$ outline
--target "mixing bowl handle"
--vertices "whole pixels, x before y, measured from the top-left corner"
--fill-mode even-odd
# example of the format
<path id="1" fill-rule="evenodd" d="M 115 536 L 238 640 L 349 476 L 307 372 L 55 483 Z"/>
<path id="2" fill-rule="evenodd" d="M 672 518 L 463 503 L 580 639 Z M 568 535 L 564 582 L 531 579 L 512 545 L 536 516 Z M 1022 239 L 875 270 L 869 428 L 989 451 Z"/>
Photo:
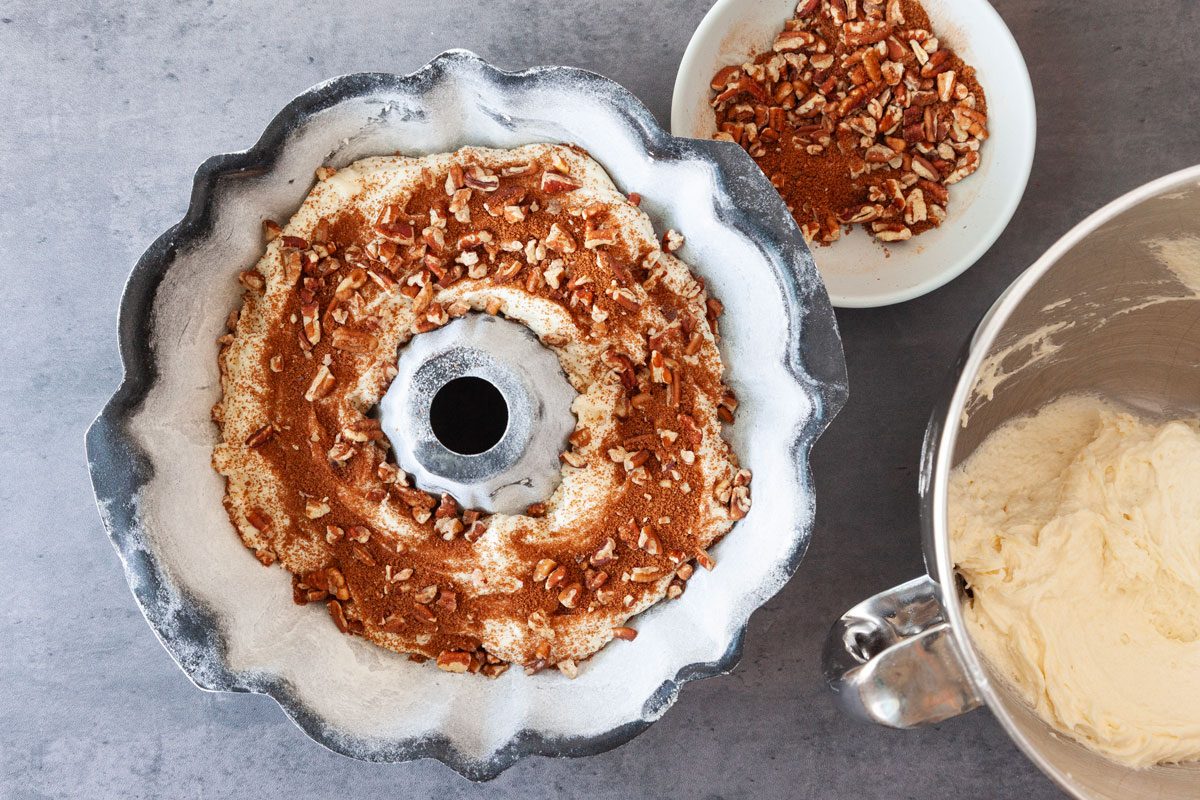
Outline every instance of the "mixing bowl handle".
<path id="1" fill-rule="evenodd" d="M 826 642 L 823 661 L 826 678 L 844 710 L 860 719 L 896 728 L 911 728 L 952 718 L 983 704 L 966 670 L 940 601 L 938 585 L 927 575 L 878 594 L 851 609 L 832 627 Z"/>

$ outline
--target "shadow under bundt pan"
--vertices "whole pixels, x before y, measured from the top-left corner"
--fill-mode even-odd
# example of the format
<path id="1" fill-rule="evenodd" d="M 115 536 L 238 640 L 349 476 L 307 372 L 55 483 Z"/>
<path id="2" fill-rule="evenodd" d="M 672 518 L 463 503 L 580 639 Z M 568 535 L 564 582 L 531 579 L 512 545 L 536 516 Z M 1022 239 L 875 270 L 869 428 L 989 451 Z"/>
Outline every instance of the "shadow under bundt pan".
<path id="1" fill-rule="evenodd" d="M 336 752 L 373 762 L 435 758 L 473 781 L 491 779 L 525 755 L 580 756 L 597 754 L 632 739 L 666 711 L 686 681 L 729 672 L 738 661 L 749 615 L 787 582 L 806 552 L 815 506 L 808 457 L 812 445 L 847 399 L 845 366 L 834 316 L 809 252 L 781 200 L 748 156 L 733 144 L 672 138 L 630 92 L 598 75 L 573 68 L 541 67 L 517 73 L 501 72 L 466 51 L 449 51 L 412 75 L 354 74 L 320 84 L 294 100 L 274 118 L 254 148 L 212 157 L 199 168 L 186 217 L 151 244 L 130 275 L 119 313 L 119 341 L 125 380 L 87 432 L 87 454 L 98 507 L 136 600 L 164 646 L 194 683 L 204 690 L 267 693 L 313 739 Z M 398 672 L 428 697 L 393 721 L 397 731 L 417 716 L 443 714 L 437 725 L 413 735 L 359 730 L 330 718 L 292 664 L 232 665 L 239 644 L 223 624 L 227 612 L 189 587 L 189 574 L 167 559 L 165 516 L 153 513 L 155 479 L 173 479 L 187 457 L 197 462 L 192 473 L 201 493 L 214 491 L 215 473 L 201 474 L 198 454 L 216 442 L 216 428 L 201 412 L 219 397 L 215 340 L 222 319 L 237 303 L 235 274 L 259 258 L 261 218 L 288 219 L 304 198 L 319 164 L 339 166 L 372 154 L 441 152 L 468 144 L 507 147 L 535 141 L 569 141 L 587 148 L 624 192 L 637 191 L 658 232 L 675 227 L 689 238 L 680 255 L 726 305 L 721 346 L 729 383 L 742 400 L 738 420 L 726 433 L 755 478 L 753 509 L 713 551 L 719 567 L 702 575 L 681 599 L 655 607 L 636 618 L 644 636 L 600 651 L 573 685 L 560 675 L 524 676 L 518 669 L 469 691 L 428 665 L 416 665 L 340 635 L 324 617 L 314 635 L 321 651 L 351 647 L 356 657 Z M 146 416 L 158 410 L 172 377 L 162 355 L 177 337 L 205 337 L 189 369 L 200 370 L 186 418 L 155 417 L 153 427 L 184 436 L 180 453 L 145 447 Z M 615 689 L 602 681 L 612 671 L 644 675 L 630 713 L 599 730 L 567 730 L 539 711 L 543 695 L 578 704 L 606 703 Z M 459 693 L 486 691 L 492 704 L 476 715 L 478 727 L 493 725 L 487 711 L 498 702 L 525 710 L 502 741 L 485 741 L 481 730 L 465 730 Z M 172 293 L 173 270 L 188 270 L 188 280 L 212 281 L 211 291 L 193 295 L 181 320 L 159 308 Z M 242 548 L 229 523 L 194 529 L 194 537 L 223 537 Z M 272 579 L 244 550 L 236 558 L 252 563 L 256 582 Z M 671 628 L 700 633 L 672 640 Z M 321 613 L 297 607 L 290 614 Z"/>

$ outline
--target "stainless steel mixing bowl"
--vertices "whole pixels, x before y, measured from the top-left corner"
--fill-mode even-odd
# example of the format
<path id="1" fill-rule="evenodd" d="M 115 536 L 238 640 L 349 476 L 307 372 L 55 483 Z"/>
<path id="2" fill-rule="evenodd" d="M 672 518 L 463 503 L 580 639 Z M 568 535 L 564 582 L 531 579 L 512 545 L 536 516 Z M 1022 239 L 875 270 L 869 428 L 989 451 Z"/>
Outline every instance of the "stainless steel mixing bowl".
<path id="1" fill-rule="evenodd" d="M 1014 282 L 982 321 L 959 363 L 953 390 L 933 415 L 926 435 L 919 486 L 927 575 L 873 597 L 851 610 L 833 627 L 825 648 L 825 674 L 847 712 L 870 721 L 902 729 L 937 722 L 986 704 L 1020 748 L 1061 787 L 1077 798 L 1181 800 L 1200 798 L 1200 763 L 1135 770 L 1113 763 L 1049 729 L 983 662 L 963 624 L 960 588 L 948 542 L 947 487 L 950 472 L 997 426 L 1067 393 L 1099 393 L 1156 417 L 1200 414 L 1200 166 L 1161 178 L 1116 200 L 1078 225 Z"/>

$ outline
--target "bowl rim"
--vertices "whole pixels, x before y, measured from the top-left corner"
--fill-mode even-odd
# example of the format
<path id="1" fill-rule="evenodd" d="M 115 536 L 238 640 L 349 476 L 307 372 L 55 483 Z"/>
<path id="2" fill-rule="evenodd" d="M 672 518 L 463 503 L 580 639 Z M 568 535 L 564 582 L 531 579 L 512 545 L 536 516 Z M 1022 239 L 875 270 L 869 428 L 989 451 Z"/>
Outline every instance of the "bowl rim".
<path id="1" fill-rule="evenodd" d="M 994 25 L 994 35 L 989 47 L 1004 47 L 1010 50 L 1019 68 L 1012 76 L 1007 91 L 1028 114 L 1028 123 L 1023 131 L 1016 131 L 1019 143 L 1025 144 L 1020 163 L 1008 166 L 1003 173 L 1011 176 L 999 212 L 991 217 L 981 235 L 974 238 L 971 246 L 931 277 L 911 286 L 889 291 L 853 293 L 830 291 L 831 304 L 838 308 L 872 308 L 898 304 L 923 296 L 945 285 L 968 270 L 990 249 L 1007 227 L 1023 198 L 1031 172 L 1036 149 L 1037 127 L 1036 103 L 1029 71 L 1019 46 L 1002 17 L 987 0 L 953 0 L 959 5 L 972 5 Z M 703 69 L 707 75 L 708 65 L 699 63 L 701 45 L 711 39 L 721 37 L 728 26 L 721 24 L 727 13 L 739 18 L 747 13 L 751 5 L 743 0 L 716 0 L 697 26 L 682 56 L 673 89 L 671 109 L 671 134 L 681 137 L 691 136 L 692 126 L 685 109 L 691 97 L 690 76 Z"/>
<path id="2" fill-rule="evenodd" d="M 236 672 L 223 659 L 222 635 L 214 613 L 182 587 L 175 586 L 144 541 L 139 520 L 138 491 L 154 475 L 151 460 L 139 447 L 127 428 L 159 378 L 149 330 L 158 289 L 171 268 L 175 253 L 208 233 L 214 220 L 221 177 L 272 168 L 290 133 L 311 116 L 347 99 L 386 89 L 416 92 L 467 71 L 501 88 L 515 83 L 562 78 L 591 92 L 630 124 L 648 154 L 708 161 L 720 195 L 729 201 L 719 204 L 717 215 L 755 241 L 767 241 L 790 255 L 808 254 L 799 233 L 783 226 L 790 218 L 780 201 L 778 213 L 765 218 L 748 213 L 731 200 L 764 179 L 744 151 L 732 144 L 671 137 L 632 93 L 597 73 L 572 67 L 540 66 L 514 72 L 500 70 L 466 49 L 447 50 L 411 74 L 353 73 L 326 80 L 301 93 L 274 116 L 256 143 L 246 150 L 211 156 L 197 169 L 185 217 L 158 237 L 135 263 L 123 290 L 118 318 L 118 345 L 123 368 L 122 381 L 85 434 L 86 454 L 98 510 L 139 608 L 156 637 L 190 680 L 201 690 L 265 694 L 273 698 L 296 725 L 317 743 L 342 755 L 378 762 L 404 762 L 431 757 L 474 782 L 490 780 L 527 755 L 574 757 L 600 754 L 631 740 L 657 720 L 689 681 L 727 673 L 739 662 L 749 620 L 734 632 L 725 653 L 713 661 L 685 665 L 646 699 L 641 717 L 596 735 L 560 736 L 525 728 L 484 760 L 460 753 L 450 738 L 441 733 L 385 742 L 356 738 L 334 728 L 306 706 L 282 676 Z M 844 405 L 848 394 L 846 368 L 834 314 L 814 266 L 807 281 L 804 258 L 789 258 L 777 277 L 784 292 L 796 302 L 788 318 L 789 341 L 784 366 L 799 388 L 807 390 L 815 407 L 789 444 L 799 479 L 813 486 L 809 454 L 814 443 Z M 789 579 L 805 554 L 815 520 L 810 518 L 781 568 Z M 193 653 L 213 655 L 209 661 Z"/>

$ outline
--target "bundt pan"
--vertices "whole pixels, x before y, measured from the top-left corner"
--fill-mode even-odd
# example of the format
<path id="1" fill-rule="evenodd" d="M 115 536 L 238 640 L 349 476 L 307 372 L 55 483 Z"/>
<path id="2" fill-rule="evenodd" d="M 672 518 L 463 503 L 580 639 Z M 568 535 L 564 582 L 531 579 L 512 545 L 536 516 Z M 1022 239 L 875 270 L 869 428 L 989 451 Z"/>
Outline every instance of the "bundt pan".
<path id="1" fill-rule="evenodd" d="M 156 240 L 134 267 L 118 315 L 124 381 L 87 433 L 87 450 L 97 503 L 136 600 L 165 647 L 195 684 L 205 690 L 268 693 L 308 736 L 338 753 L 375 762 L 435 758 L 473 780 L 491 779 L 524 755 L 583 756 L 602 752 L 630 740 L 666 712 L 686 681 L 729 672 L 738 661 L 749 616 L 788 581 L 806 550 L 813 522 L 814 496 L 808 461 L 811 446 L 846 399 L 845 367 L 835 320 L 814 263 L 783 203 L 747 155 L 733 144 L 675 138 L 664 132 L 634 96 L 608 79 L 577 69 L 544 66 L 517 73 L 500 72 L 469 52 L 451 50 L 412 75 L 354 74 L 317 85 L 281 110 L 251 150 L 212 157 L 198 169 L 187 216 Z M 289 576 L 280 568 L 264 569 L 241 544 L 222 508 L 223 481 L 209 465 L 217 432 L 209 413 L 219 394 L 216 340 L 238 299 L 237 273 L 253 265 L 262 251 L 260 220 L 289 218 L 309 190 L 316 166 L 341 166 L 370 154 L 442 152 L 470 144 L 504 148 L 539 141 L 575 143 L 589 150 L 624 192 L 637 191 L 658 232 L 675 227 L 688 237 L 681 254 L 725 305 L 722 346 L 730 384 L 742 401 L 728 436 L 754 476 L 754 508 L 713 551 L 717 569 L 698 573 L 683 596 L 637 617 L 638 639 L 607 647 L 582 666 L 578 679 L 510 670 L 497 680 L 448 674 L 339 633 L 322 608 L 292 605 Z"/>

